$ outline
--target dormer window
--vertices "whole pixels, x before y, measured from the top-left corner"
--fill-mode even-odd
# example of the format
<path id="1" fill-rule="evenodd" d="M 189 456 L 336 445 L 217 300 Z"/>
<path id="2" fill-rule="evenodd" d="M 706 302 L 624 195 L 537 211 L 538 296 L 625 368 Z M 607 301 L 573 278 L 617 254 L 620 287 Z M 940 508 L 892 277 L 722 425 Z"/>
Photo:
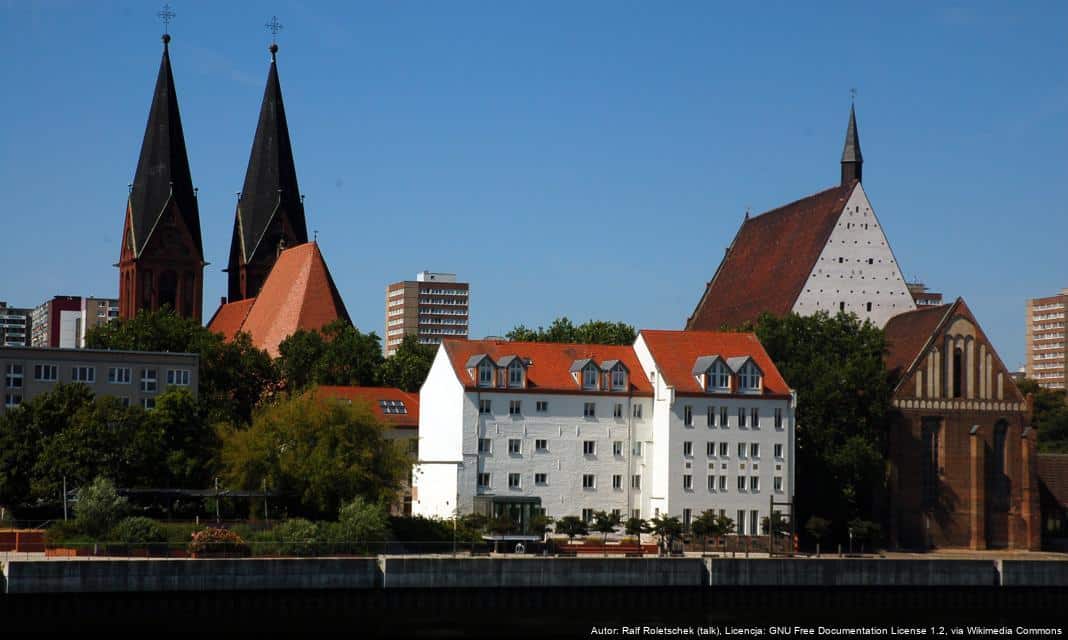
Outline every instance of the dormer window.
<path id="1" fill-rule="evenodd" d="M 524 369 L 522 364 L 517 360 L 511 363 L 508 367 L 508 387 L 521 388 L 524 386 Z"/>
<path id="2" fill-rule="evenodd" d="M 755 392 L 760 390 L 761 386 L 761 373 L 758 367 L 751 361 L 744 364 L 739 372 L 739 387 L 742 392 Z"/>
<path id="3" fill-rule="evenodd" d="M 598 387 L 598 382 L 599 372 L 596 366 L 592 362 L 585 367 L 584 367 L 582 371 L 583 389 L 589 389 L 596 390 Z"/>
<path id="4" fill-rule="evenodd" d="M 730 372 L 726 364 L 721 360 L 717 360 L 708 371 L 707 380 L 707 390 L 722 390 L 729 389 L 730 379 Z"/>
<path id="5" fill-rule="evenodd" d="M 481 362 L 478 366 L 479 386 L 493 386 L 493 381 L 494 365 L 487 359 Z"/>
<path id="6" fill-rule="evenodd" d="M 626 390 L 626 370 L 621 366 L 617 366 L 611 371 L 611 386 L 612 390 L 617 391 Z"/>

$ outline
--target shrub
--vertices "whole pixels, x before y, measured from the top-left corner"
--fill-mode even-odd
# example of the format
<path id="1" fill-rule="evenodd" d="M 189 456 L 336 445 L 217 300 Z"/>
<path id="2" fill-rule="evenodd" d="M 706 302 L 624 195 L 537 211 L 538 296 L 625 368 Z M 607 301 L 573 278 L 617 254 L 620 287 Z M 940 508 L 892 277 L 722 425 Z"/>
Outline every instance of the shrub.
<path id="1" fill-rule="evenodd" d="M 99 477 L 80 490 L 76 507 L 76 525 L 80 531 L 90 536 L 99 537 L 104 536 L 121 518 L 127 507 L 127 502 L 125 498 L 118 495 L 114 485 L 110 479 Z"/>
<path id="2" fill-rule="evenodd" d="M 205 529 L 206 525 L 195 524 L 183 522 L 166 522 L 164 523 L 157 523 L 165 535 L 166 541 L 173 544 L 179 544 L 184 545 L 190 542 L 194 533 Z"/>
<path id="3" fill-rule="evenodd" d="M 380 541 L 388 539 L 390 532 L 388 516 L 385 509 L 382 505 L 367 502 L 362 497 L 358 497 L 340 507 L 338 521 L 341 531 L 346 537 L 346 541 Z"/>
<path id="4" fill-rule="evenodd" d="M 58 521 L 51 524 L 45 532 L 45 539 L 46 545 L 50 547 L 63 546 L 64 544 L 87 543 L 92 541 L 89 537 L 82 533 L 77 525 L 74 521 Z"/>
<path id="5" fill-rule="evenodd" d="M 272 554 L 298 556 L 316 555 L 323 545 L 323 528 L 315 523 L 304 519 L 296 518 L 285 521 L 269 530 L 263 531 L 253 536 L 254 546 L 253 550 L 257 555 Z"/>
<path id="6" fill-rule="evenodd" d="M 214 528 L 206 528 L 193 534 L 188 549 L 191 553 L 200 554 L 212 554 L 219 553 L 248 555 L 248 546 L 242 538 L 234 532 L 226 529 Z"/>
<path id="7" fill-rule="evenodd" d="M 145 517 L 128 517 L 119 522 L 111 531 L 109 537 L 111 541 L 129 544 L 145 544 L 166 542 L 167 538 L 166 532 L 155 520 Z"/>
<path id="8" fill-rule="evenodd" d="M 404 542 L 444 542 L 453 540 L 454 530 L 454 525 L 452 521 L 429 518 L 421 516 L 414 516 L 410 517 L 389 517 L 389 526 L 396 540 Z M 461 540 L 465 530 L 462 526 L 462 522 L 458 522 L 456 529 L 457 538 Z"/>

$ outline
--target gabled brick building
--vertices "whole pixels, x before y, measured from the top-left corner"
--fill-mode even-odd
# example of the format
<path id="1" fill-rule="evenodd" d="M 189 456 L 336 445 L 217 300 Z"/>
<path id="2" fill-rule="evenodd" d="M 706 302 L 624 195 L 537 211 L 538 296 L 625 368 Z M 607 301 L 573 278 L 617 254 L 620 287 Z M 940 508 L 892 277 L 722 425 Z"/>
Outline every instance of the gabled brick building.
<path id="1" fill-rule="evenodd" d="M 1036 549 L 1040 548 L 1040 524 L 1036 448 L 1037 433 L 1029 427 L 1032 410 L 964 301 L 959 298 L 952 304 L 918 309 L 892 318 L 885 328 L 889 348 L 887 366 L 896 381 L 892 403 L 895 411 L 888 440 L 889 478 L 889 532 L 891 545 L 909 548 L 945 547 Z"/>

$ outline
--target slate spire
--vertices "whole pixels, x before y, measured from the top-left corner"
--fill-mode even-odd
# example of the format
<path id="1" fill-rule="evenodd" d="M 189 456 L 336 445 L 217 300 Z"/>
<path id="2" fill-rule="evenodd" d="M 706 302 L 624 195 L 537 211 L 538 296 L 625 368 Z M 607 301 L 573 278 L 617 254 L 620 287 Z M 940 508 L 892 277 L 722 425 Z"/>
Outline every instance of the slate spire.
<path id="1" fill-rule="evenodd" d="M 855 107 L 851 104 L 850 116 L 841 162 L 841 182 L 843 186 L 855 181 L 862 182 L 862 170 L 863 162 L 858 131 L 856 122 Z"/>
<path id="2" fill-rule="evenodd" d="M 162 38 L 164 48 L 137 167 L 129 195 L 130 221 L 132 225 L 132 243 L 135 256 L 140 256 L 166 207 L 173 200 L 192 238 L 198 258 L 204 258 L 197 202 L 192 181 L 169 54 L 170 35 L 164 34 Z"/>
<path id="3" fill-rule="evenodd" d="M 229 266 L 229 297 L 231 301 L 255 296 L 274 263 L 280 246 L 291 247 L 308 242 L 304 209 L 298 183 L 276 62 L 277 44 L 271 44 L 271 62 L 243 188 L 239 196 Z"/>

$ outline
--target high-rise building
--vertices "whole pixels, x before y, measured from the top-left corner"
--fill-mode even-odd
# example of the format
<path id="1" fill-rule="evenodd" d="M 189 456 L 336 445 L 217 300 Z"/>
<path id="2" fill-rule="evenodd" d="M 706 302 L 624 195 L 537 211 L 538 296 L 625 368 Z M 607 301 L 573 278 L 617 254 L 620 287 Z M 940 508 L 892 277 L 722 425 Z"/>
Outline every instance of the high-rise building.
<path id="1" fill-rule="evenodd" d="M 469 283 L 457 282 L 455 274 L 424 271 L 416 275 L 416 280 L 397 282 L 389 285 L 386 290 L 385 319 L 386 324 L 384 350 L 386 357 L 394 354 L 406 335 L 416 335 L 422 344 L 437 345 L 445 338 L 467 338 L 469 333 Z"/>
<path id="2" fill-rule="evenodd" d="M 119 315 L 119 299 L 84 297 L 81 301 L 81 314 L 82 319 L 78 337 L 78 346 L 83 349 L 86 345 L 86 336 L 88 332 L 97 327 L 118 319 Z"/>
<path id="3" fill-rule="evenodd" d="M 1044 388 L 1066 390 L 1066 361 L 1068 357 L 1066 334 L 1066 309 L 1068 309 L 1068 288 L 1064 288 L 1059 295 L 1028 300 L 1026 316 L 1026 375 Z"/>
<path id="4" fill-rule="evenodd" d="M 74 348 L 81 346 L 78 339 L 81 333 L 82 311 L 82 298 L 78 296 L 56 296 L 33 308 L 33 324 L 31 344 L 35 347 Z"/>
<path id="5" fill-rule="evenodd" d="M 0 346 L 29 346 L 31 340 L 33 309 L 11 307 L 5 301 L 0 301 Z"/>
<path id="6" fill-rule="evenodd" d="M 164 34 L 163 39 L 164 48 L 135 176 L 129 191 L 119 263 L 120 275 L 119 291 L 120 313 L 123 318 L 132 318 L 141 310 L 157 310 L 167 306 L 183 317 L 201 320 L 204 257 L 196 192 L 192 182 L 169 55 L 170 35 Z"/>

